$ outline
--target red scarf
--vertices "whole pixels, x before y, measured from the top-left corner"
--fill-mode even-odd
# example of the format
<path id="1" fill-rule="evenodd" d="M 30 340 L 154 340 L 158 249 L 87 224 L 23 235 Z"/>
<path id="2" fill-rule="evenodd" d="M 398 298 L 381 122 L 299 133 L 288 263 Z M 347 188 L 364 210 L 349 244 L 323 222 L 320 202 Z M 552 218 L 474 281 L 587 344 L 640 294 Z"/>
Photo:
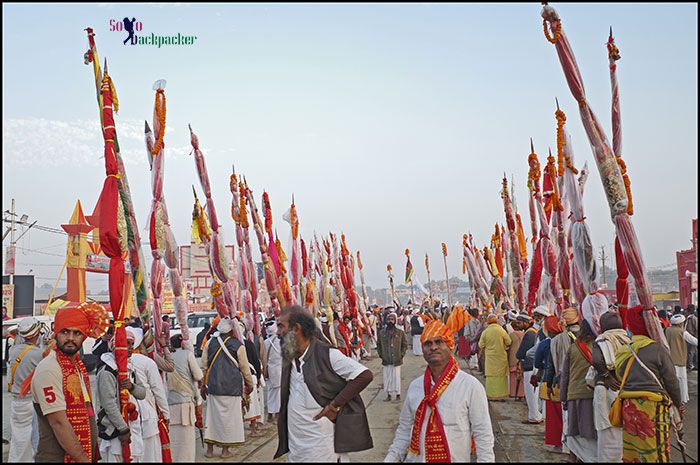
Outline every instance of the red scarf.
<path id="1" fill-rule="evenodd" d="M 66 405 L 66 415 L 83 449 L 93 463 L 96 463 L 96 455 L 92 447 L 92 438 L 90 420 L 94 413 L 91 402 L 92 396 L 88 374 L 80 356 L 73 359 L 56 349 L 56 358 L 61 369 L 63 377 L 63 389 Z M 81 384 L 80 378 L 81 376 L 89 398 L 85 398 Z M 67 452 L 64 456 L 64 463 L 74 462 Z"/>
<path id="2" fill-rule="evenodd" d="M 451 460 L 448 443 L 437 406 L 437 401 L 447 387 L 456 376 L 460 368 L 451 356 L 448 364 L 431 390 L 431 369 L 426 368 L 424 376 L 424 398 L 419 405 L 415 415 L 411 439 L 408 452 L 415 455 L 420 454 L 420 435 L 427 408 L 430 405 L 431 413 L 428 422 L 425 439 L 425 462 L 450 462 Z"/>

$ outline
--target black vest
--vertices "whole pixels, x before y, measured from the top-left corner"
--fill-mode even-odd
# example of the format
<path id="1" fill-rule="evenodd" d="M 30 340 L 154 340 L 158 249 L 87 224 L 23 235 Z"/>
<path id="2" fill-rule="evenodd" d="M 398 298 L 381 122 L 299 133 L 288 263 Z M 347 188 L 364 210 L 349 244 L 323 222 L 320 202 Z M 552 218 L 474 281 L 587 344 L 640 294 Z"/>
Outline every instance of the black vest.
<path id="1" fill-rule="evenodd" d="M 329 353 L 330 350 L 338 350 L 312 336 L 309 348 L 304 358 L 304 364 L 302 370 L 305 383 L 316 402 L 322 406 L 327 406 L 345 387 L 348 382 L 332 370 Z M 359 394 L 349 401 L 341 410 L 336 418 L 334 432 L 334 445 L 336 453 L 356 452 L 371 449 L 373 445 L 364 404 Z M 274 458 L 281 456 L 289 451 L 288 440 L 287 408 L 289 399 L 290 379 L 292 362 L 283 361 L 281 384 L 281 405 L 278 424 L 278 448 Z"/>
<path id="2" fill-rule="evenodd" d="M 207 350 L 207 359 L 210 369 L 208 381 L 208 393 L 212 395 L 223 396 L 243 396 L 243 379 L 240 371 L 222 350 L 213 362 L 212 361 L 221 346 L 216 338 L 212 338 Z M 237 351 L 241 344 L 236 338 L 232 337 L 227 340 L 224 336 L 221 341 L 225 341 L 225 345 L 231 355 L 238 362 L 237 355 Z"/>

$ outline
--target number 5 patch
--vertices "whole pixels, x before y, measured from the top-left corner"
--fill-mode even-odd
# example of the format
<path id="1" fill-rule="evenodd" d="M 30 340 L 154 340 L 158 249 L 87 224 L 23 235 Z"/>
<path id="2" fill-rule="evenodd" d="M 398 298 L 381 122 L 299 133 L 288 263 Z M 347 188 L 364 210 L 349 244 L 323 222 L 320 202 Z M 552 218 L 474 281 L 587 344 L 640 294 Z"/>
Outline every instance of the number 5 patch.
<path id="1" fill-rule="evenodd" d="M 54 386 L 51 386 L 43 388 L 44 396 L 45 394 L 45 399 L 47 403 L 52 403 L 56 401 L 56 396 L 54 392 L 53 393 Z"/>

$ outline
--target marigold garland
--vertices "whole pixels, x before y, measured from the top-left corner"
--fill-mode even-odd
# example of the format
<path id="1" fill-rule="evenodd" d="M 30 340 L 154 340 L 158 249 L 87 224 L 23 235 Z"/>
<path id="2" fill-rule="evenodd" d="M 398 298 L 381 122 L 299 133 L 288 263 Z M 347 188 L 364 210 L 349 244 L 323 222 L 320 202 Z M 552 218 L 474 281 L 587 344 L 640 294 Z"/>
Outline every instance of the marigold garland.
<path id="1" fill-rule="evenodd" d="M 546 39 L 551 43 L 554 44 L 557 42 L 561 35 L 561 20 L 557 19 L 552 23 L 556 25 L 556 29 L 552 28 L 554 31 L 554 37 L 551 36 L 547 27 L 547 20 L 543 20 L 543 28 Z"/>
<path id="2" fill-rule="evenodd" d="M 528 155 L 528 162 L 530 169 L 528 175 L 528 187 L 531 191 L 535 191 L 535 183 L 540 181 L 541 169 L 539 161 L 537 155 L 533 152 Z"/>
<path id="3" fill-rule="evenodd" d="M 561 109 L 556 109 L 555 116 L 557 120 L 557 138 L 558 176 L 563 176 L 565 166 L 569 168 L 575 176 L 579 173 L 571 161 L 569 156 L 564 153 L 563 146 L 566 145 L 563 128 L 566 121 L 566 115 Z"/>
<path id="4" fill-rule="evenodd" d="M 557 171 L 555 165 L 555 160 L 550 151 L 550 155 L 548 157 L 548 163 L 545 168 L 545 173 L 550 176 L 552 184 L 551 206 L 558 211 L 563 211 L 563 206 L 559 197 L 557 184 L 556 180 L 557 176 Z"/>
<path id="5" fill-rule="evenodd" d="M 628 206 L 627 211 L 628 215 L 632 216 L 634 212 L 633 205 L 631 190 L 631 184 L 627 172 L 626 164 L 620 155 L 616 155 L 615 158 L 620 168 L 628 199 Z"/>
<path id="6" fill-rule="evenodd" d="M 160 127 L 160 131 L 155 144 L 151 150 L 151 155 L 157 155 L 162 148 L 164 139 L 165 132 L 166 112 L 166 98 L 164 93 L 164 89 L 157 89 L 156 93 L 156 97 L 155 108 L 156 114 Z"/>

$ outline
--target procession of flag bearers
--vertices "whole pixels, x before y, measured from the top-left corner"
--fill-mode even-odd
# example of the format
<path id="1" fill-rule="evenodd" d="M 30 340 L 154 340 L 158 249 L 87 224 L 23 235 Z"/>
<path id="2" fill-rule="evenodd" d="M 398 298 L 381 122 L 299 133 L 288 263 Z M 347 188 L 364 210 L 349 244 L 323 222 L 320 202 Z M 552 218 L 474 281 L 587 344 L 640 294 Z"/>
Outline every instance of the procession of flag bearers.
<path id="1" fill-rule="evenodd" d="M 303 240 L 294 197 L 283 218 L 290 226 L 289 257 L 274 231 L 270 197 L 263 191 L 261 213 L 247 180 L 233 171 L 229 177 L 236 242 L 228 259 L 200 140 L 189 127 L 196 171 L 206 202 L 203 208 L 195 192 L 191 240 L 205 247 L 212 277 L 211 302 L 218 315 L 192 342 L 187 324 L 188 305 L 178 267 L 177 247 L 163 193 L 166 116 L 164 80 L 156 81 L 153 132 L 146 123 L 145 136 L 153 193 L 148 229 L 153 262 L 150 275 L 151 301 L 144 285 L 147 280 L 131 195 L 118 145 L 114 115 L 120 106 L 106 65 L 101 69 L 92 29 L 87 28 L 89 47 L 84 63 L 93 65 L 105 152 L 105 178 L 96 222 L 103 251 L 109 259 L 110 314 L 100 303 L 79 303 L 58 309 L 48 344 L 39 344 L 39 323 L 31 317 L 20 322 L 10 358 L 8 391 L 12 394 L 10 462 L 194 462 L 198 435 L 207 457 L 233 458 L 231 449 L 254 437 L 277 433 L 278 446 L 273 458 L 285 456 L 288 462 L 347 461 L 353 453 L 375 448 L 362 394 L 376 375 L 362 363 L 378 356 L 386 401 L 402 402 L 395 435 L 385 454 L 386 462 L 492 462 L 495 440 L 488 402 L 522 402 L 528 413 L 518 420 L 527 425 L 545 424 L 542 442 L 549 450 L 582 462 L 669 462 L 672 439 L 684 448 L 682 429 L 688 395 L 688 369 L 693 366 L 697 343 L 697 318 L 694 306 L 663 321 L 654 307 L 637 237 L 631 221 L 633 207 L 627 167 L 621 157 L 620 113 L 615 63 L 620 57 L 611 33 L 607 44 L 613 93 L 613 145 L 609 143 L 585 96 L 582 79 L 558 14 L 545 2 L 542 14 L 545 37 L 554 45 L 580 112 L 602 181 L 616 233 L 617 303 L 610 304 L 600 288 L 582 202 L 588 168 L 576 169 L 564 112 L 556 105 L 556 151 L 541 168 L 532 140 L 527 160 L 532 254 L 528 262 L 528 244 L 512 187 L 504 174 L 501 192 L 505 225 L 496 224 L 488 246 L 479 249 L 470 233 L 463 236 L 462 262 L 472 290 L 467 305 L 453 304 L 444 242 L 446 299 L 435 297 L 426 253 L 427 289 L 414 290 L 415 271 L 407 248 L 405 282 L 411 288 L 411 300 L 404 307 L 396 296 L 391 265 L 387 266 L 392 306 L 370 305 L 359 252 L 351 254 L 344 234 Z M 171 337 L 162 314 L 162 280 L 167 268 L 174 295 L 174 312 L 182 332 Z M 87 337 L 97 340 L 92 354 L 100 354 L 96 378 L 92 383 L 81 354 Z M 410 343 L 413 360 L 421 360 L 421 376 L 402 383 L 402 368 Z M 138 319 L 126 315 L 125 279 L 133 280 Z M 248 234 L 252 224 L 263 264 L 259 281 Z M 129 258 L 131 273 L 125 273 L 124 256 Z"/>

